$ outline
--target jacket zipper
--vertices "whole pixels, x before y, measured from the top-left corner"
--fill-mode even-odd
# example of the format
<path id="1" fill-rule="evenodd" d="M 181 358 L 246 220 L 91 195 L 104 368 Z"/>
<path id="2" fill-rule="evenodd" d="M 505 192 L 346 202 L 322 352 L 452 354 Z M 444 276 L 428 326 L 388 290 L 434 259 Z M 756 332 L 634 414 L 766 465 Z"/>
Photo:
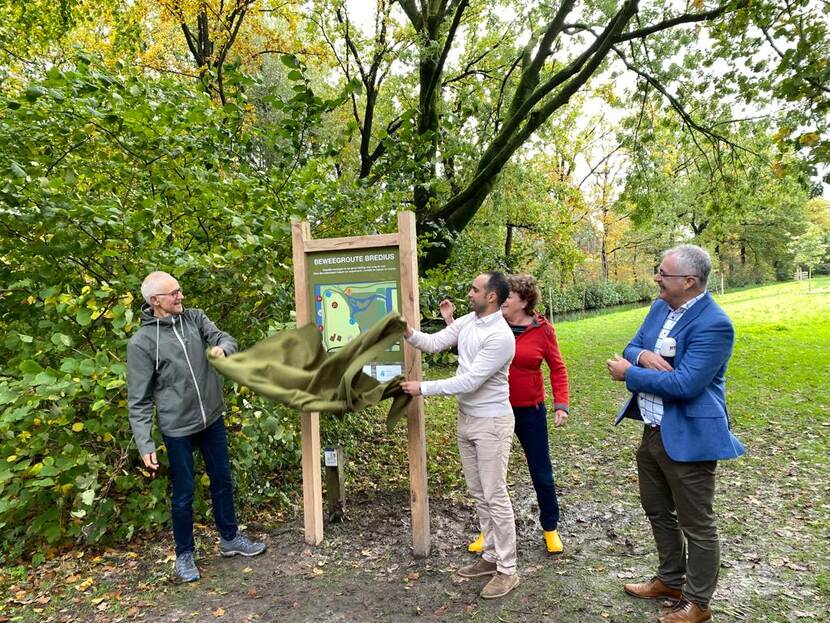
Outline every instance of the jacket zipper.
<path id="1" fill-rule="evenodd" d="M 198 399 L 204 427 L 207 427 L 206 415 L 202 401 L 200 390 L 190 361 L 187 352 L 185 345 L 175 327 L 175 317 L 172 321 L 172 326 L 174 333 L 180 344 L 183 350 L 185 358 L 193 380 L 197 395 L 197 399 Z"/>

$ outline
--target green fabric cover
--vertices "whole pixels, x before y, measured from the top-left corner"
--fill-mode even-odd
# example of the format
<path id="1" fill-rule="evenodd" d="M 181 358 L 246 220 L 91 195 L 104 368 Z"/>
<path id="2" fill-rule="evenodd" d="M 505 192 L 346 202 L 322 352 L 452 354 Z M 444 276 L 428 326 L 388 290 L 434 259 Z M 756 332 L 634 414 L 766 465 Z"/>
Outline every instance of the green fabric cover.
<path id="1" fill-rule="evenodd" d="M 263 340 L 246 350 L 224 358 L 208 357 L 211 363 L 222 375 L 248 387 L 258 394 L 302 411 L 328 412 L 341 415 L 351 411 L 357 411 L 391 397 L 393 401 L 387 416 L 387 426 L 390 430 L 405 414 L 411 398 L 400 390 L 402 374 L 383 384 L 362 371 L 363 366 L 378 359 L 394 342 L 402 338 L 407 323 L 399 316 L 391 312 L 364 333 L 347 343 L 343 348 L 331 353 L 325 351 L 319 329 L 314 324 L 278 333 Z"/>

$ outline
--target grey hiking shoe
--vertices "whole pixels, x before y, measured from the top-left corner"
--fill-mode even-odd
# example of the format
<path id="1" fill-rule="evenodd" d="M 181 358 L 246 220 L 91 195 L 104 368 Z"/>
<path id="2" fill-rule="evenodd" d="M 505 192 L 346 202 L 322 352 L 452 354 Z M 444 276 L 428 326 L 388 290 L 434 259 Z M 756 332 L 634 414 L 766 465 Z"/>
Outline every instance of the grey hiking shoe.
<path id="1" fill-rule="evenodd" d="M 233 556 L 238 554 L 248 557 L 256 556 L 264 552 L 268 548 L 265 543 L 252 541 L 240 533 L 239 533 L 231 540 L 226 540 L 220 537 L 220 555 L 227 557 Z"/>
<path id="2" fill-rule="evenodd" d="M 200 579 L 200 574 L 195 562 L 194 552 L 190 551 L 177 555 L 175 563 L 175 572 L 182 582 L 192 582 Z"/>

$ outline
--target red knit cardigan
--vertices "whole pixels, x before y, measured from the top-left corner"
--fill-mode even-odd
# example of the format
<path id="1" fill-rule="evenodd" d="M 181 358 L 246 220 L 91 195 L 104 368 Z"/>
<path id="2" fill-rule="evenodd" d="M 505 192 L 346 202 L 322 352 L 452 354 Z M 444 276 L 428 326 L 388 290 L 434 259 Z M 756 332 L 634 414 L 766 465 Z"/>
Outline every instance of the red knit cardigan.
<path id="1" fill-rule="evenodd" d="M 553 395 L 554 409 L 568 410 L 569 398 L 568 377 L 566 368 L 559 349 L 553 326 L 543 316 L 536 314 L 534 323 L 516 338 L 516 351 L 509 370 L 509 392 L 511 405 L 517 407 L 536 405 L 545 400 L 545 391 L 541 367 L 542 360 L 546 361 L 550 370 L 550 378 Z"/>

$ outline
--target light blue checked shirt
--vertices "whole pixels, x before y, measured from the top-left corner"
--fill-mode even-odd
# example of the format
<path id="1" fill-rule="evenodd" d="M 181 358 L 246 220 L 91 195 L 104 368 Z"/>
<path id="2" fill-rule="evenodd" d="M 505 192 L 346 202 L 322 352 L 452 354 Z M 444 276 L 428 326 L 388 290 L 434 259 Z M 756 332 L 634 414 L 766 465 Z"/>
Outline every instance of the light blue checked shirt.
<path id="1" fill-rule="evenodd" d="M 638 393 L 637 398 L 638 404 L 643 420 L 647 425 L 656 426 L 660 426 L 663 416 L 663 404 L 662 397 L 654 394 L 646 393 Z M 698 301 L 705 296 L 706 292 L 704 292 L 684 304 L 675 310 L 671 311 L 666 319 L 655 343 L 653 350 L 655 353 L 659 353 L 663 341 L 668 335 L 685 312 L 693 306 Z"/>

